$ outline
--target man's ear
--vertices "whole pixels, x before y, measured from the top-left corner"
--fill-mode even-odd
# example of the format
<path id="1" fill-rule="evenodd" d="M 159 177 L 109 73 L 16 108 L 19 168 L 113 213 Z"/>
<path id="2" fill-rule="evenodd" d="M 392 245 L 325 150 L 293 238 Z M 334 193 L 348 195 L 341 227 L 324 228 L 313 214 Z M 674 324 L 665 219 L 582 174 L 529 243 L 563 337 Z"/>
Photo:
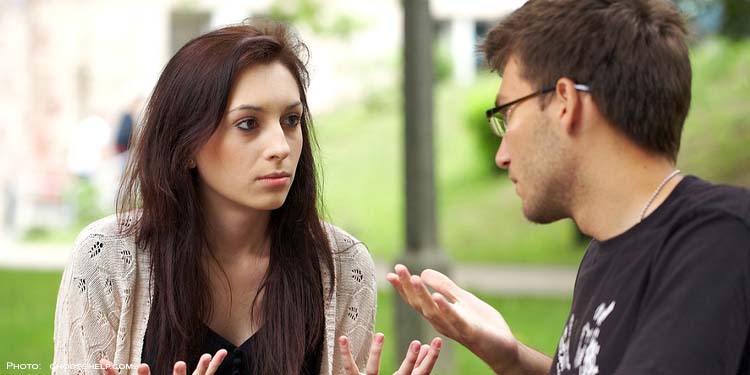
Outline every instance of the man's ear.
<path id="1" fill-rule="evenodd" d="M 574 81 L 563 77 L 556 82 L 555 91 L 555 96 L 560 104 L 556 114 L 564 131 L 570 134 L 577 132 L 578 130 L 582 102 L 579 96 L 581 93 L 576 90 Z"/>

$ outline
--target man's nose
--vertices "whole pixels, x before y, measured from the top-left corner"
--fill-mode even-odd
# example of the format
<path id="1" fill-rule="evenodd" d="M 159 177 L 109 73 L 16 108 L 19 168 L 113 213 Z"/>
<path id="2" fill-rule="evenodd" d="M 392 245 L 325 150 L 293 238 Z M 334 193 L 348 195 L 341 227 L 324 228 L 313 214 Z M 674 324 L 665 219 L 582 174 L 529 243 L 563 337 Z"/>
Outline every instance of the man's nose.
<path id="1" fill-rule="evenodd" d="M 497 152 L 495 156 L 495 162 L 498 167 L 504 169 L 508 170 L 510 163 L 510 155 L 508 151 L 508 146 L 506 140 L 505 142 L 505 137 L 503 137 L 499 146 Z"/>

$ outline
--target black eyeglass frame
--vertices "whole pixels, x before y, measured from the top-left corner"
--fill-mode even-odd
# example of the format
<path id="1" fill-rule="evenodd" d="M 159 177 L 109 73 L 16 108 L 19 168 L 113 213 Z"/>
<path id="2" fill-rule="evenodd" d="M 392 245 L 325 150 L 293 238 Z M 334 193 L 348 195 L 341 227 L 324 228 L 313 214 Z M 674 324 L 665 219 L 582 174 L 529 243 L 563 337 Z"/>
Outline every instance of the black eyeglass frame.
<path id="1" fill-rule="evenodd" d="M 492 132 L 497 136 L 502 138 L 505 133 L 505 122 L 497 117 L 498 113 L 504 116 L 503 112 L 510 107 L 527 99 L 540 95 L 546 94 L 555 90 L 555 86 L 551 86 L 531 93 L 527 95 L 509 102 L 499 105 L 486 111 L 486 116 Z M 574 88 L 579 91 L 590 92 L 590 87 L 584 84 L 574 84 Z"/>

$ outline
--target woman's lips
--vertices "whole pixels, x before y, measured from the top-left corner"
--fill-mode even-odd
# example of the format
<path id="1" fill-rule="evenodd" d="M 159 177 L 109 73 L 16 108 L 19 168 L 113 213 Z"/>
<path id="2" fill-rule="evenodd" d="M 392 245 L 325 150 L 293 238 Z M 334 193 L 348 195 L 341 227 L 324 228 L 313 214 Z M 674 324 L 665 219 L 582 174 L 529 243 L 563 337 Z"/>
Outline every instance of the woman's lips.
<path id="1" fill-rule="evenodd" d="M 288 185 L 290 183 L 291 179 L 290 175 L 285 173 L 276 173 L 268 175 L 261 177 L 257 180 L 266 186 L 271 187 L 280 187 Z"/>

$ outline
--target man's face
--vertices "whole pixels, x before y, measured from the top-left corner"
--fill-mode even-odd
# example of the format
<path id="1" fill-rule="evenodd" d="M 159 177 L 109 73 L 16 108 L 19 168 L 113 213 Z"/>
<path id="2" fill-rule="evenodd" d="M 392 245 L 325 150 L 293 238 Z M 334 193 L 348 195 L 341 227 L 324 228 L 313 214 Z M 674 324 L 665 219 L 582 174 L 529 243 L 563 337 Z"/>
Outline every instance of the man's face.
<path id="1" fill-rule="evenodd" d="M 574 159 L 572 153 L 565 151 L 561 141 L 562 134 L 555 113 L 555 91 L 547 94 L 522 101 L 512 106 L 507 114 L 507 128 L 495 158 L 498 167 L 506 169 L 522 202 L 523 213 L 528 220 L 539 224 L 550 223 L 569 216 L 570 193 L 576 174 Z M 509 102 L 540 89 L 540 87 L 533 87 L 521 77 L 518 62 L 511 57 L 503 72 L 503 80 L 496 99 L 498 104 Z M 543 111 L 540 105 L 540 101 L 546 99 L 550 102 Z"/>

